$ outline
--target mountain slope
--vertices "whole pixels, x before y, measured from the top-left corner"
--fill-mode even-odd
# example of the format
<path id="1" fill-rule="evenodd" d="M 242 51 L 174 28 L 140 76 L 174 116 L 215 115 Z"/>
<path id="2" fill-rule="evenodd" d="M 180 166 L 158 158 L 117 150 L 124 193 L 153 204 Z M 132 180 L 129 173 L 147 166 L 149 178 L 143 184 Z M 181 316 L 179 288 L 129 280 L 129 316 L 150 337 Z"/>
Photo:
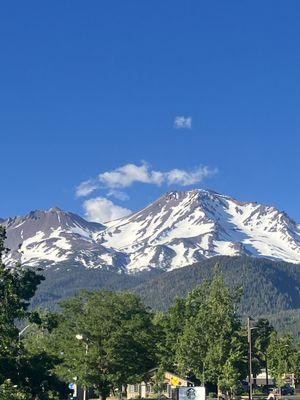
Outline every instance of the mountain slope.
<path id="1" fill-rule="evenodd" d="M 10 250 L 5 261 L 9 264 L 15 261 L 20 261 L 24 264 L 31 265 L 47 265 L 45 266 L 57 265 L 62 262 L 69 261 L 77 262 L 87 267 L 92 267 L 103 265 L 110 267 L 114 267 L 116 261 L 121 269 L 123 262 L 124 256 L 113 250 L 105 248 L 94 240 L 94 235 L 104 229 L 103 225 L 96 223 L 86 221 L 82 218 L 72 213 L 67 213 L 57 208 L 52 208 L 47 211 L 33 211 L 23 217 L 10 218 L 3 223 L 7 230 L 7 236 L 6 245 Z"/>
<path id="2" fill-rule="evenodd" d="M 300 335 L 300 309 L 296 309 L 294 310 L 286 310 L 278 312 L 274 314 L 267 315 L 265 316 L 270 322 L 276 330 L 283 334 L 286 333 L 292 333 L 296 343 L 299 343 Z"/>
<path id="3" fill-rule="evenodd" d="M 283 310 L 287 310 L 296 308 L 300 308 L 300 266 L 283 262 L 276 262 L 266 259 L 249 257 L 245 256 L 241 257 L 236 257 L 221 256 L 208 259 L 192 265 L 164 273 L 135 287 L 133 291 L 141 296 L 142 300 L 151 307 L 157 310 L 166 310 L 171 304 L 175 297 L 183 297 L 195 287 L 206 279 L 212 278 L 213 274 L 217 271 L 223 275 L 227 283 L 234 287 L 238 286 L 243 288 L 243 294 L 240 311 L 242 314 L 257 315 L 269 314 Z"/>
<path id="4" fill-rule="evenodd" d="M 57 266 L 63 262 L 75 262 L 87 268 L 99 268 L 130 273 L 137 273 L 145 270 L 158 269 L 164 271 L 171 270 L 192 264 L 208 258 L 220 255 L 250 255 L 256 257 L 267 257 L 274 260 L 282 260 L 294 263 L 300 263 L 300 227 L 285 213 L 278 210 L 274 207 L 251 202 L 241 202 L 230 197 L 201 189 L 182 192 L 172 192 L 163 196 L 147 207 L 127 217 L 103 225 L 86 221 L 77 215 L 54 208 L 47 211 L 34 211 L 23 217 L 14 217 L 3 222 L 7 229 L 7 246 L 12 250 L 7 254 L 6 262 L 11 263 L 18 260 L 28 265 Z"/>
<path id="5" fill-rule="evenodd" d="M 251 202 L 247 203 L 206 190 L 191 190 L 193 191 L 168 193 L 144 209 L 127 217 L 109 223 L 107 228 L 98 234 L 97 239 L 103 246 L 115 249 L 128 255 L 129 261 L 127 267 L 130 272 L 158 266 L 166 270 L 178 268 L 211 257 L 219 255 L 251 255 L 259 257 L 269 257 L 273 259 L 280 259 L 290 262 L 300 262 L 300 233 L 299 226 L 284 213 L 271 206 L 266 206 Z"/>
<path id="6" fill-rule="evenodd" d="M 75 263 L 61 262 L 59 269 L 51 267 L 44 270 L 43 273 L 46 279 L 41 283 L 32 302 L 32 307 L 39 307 L 51 309 L 56 308 L 60 301 L 72 296 L 79 291 L 83 289 L 90 290 L 97 290 L 104 289 L 116 291 L 125 290 L 130 290 L 135 287 L 144 282 L 150 280 L 161 272 L 155 270 L 153 271 L 138 273 L 133 275 L 99 268 L 85 268 L 79 263 Z"/>
<path id="7" fill-rule="evenodd" d="M 59 270 L 54 267 L 43 270 L 46 280 L 41 284 L 35 297 L 32 305 L 41 307 L 54 308 L 60 300 L 71 296 L 81 289 L 95 290 L 104 288 L 112 290 L 129 290 L 141 296 L 143 302 L 155 310 L 166 310 L 172 303 L 177 296 L 182 297 L 207 278 L 211 278 L 216 271 L 222 273 L 226 282 L 232 286 L 242 286 L 244 293 L 241 303 L 240 314 L 256 316 L 273 314 L 300 307 L 300 266 L 283 262 L 275 262 L 271 260 L 244 256 L 240 257 L 219 256 L 202 261 L 193 265 L 166 272 L 159 270 L 146 271 L 135 274 L 118 273 L 101 269 L 87 269 L 78 264 L 61 263 Z"/>

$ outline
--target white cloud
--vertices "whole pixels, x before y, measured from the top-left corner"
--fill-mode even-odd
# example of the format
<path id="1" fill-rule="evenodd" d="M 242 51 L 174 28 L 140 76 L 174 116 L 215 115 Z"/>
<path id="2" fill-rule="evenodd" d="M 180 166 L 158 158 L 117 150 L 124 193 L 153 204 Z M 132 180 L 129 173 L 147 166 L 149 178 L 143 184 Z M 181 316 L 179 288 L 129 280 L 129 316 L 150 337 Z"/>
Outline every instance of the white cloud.
<path id="1" fill-rule="evenodd" d="M 106 187 L 112 189 L 130 187 L 133 183 L 137 182 L 160 185 L 163 181 L 163 173 L 159 171 L 155 171 L 151 170 L 148 164 L 144 163 L 140 166 L 133 164 L 127 164 L 112 171 L 101 173 L 98 177 L 100 182 Z"/>
<path id="2" fill-rule="evenodd" d="M 132 211 L 126 208 L 121 207 L 115 204 L 111 200 L 102 197 L 98 197 L 87 200 L 83 203 L 83 207 L 85 211 L 85 214 L 88 220 L 96 222 L 104 223 L 110 221 L 129 215 Z"/>
<path id="3" fill-rule="evenodd" d="M 173 184 L 177 184 L 183 186 L 193 185 L 194 184 L 199 183 L 205 178 L 213 175 L 218 171 L 215 169 L 210 169 L 209 167 L 205 166 L 203 167 L 199 167 L 196 169 L 192 171 L 188 171 L 179 169 L 174 169 L 166 173 L 166 180 L 169 185 Z"/>
<path id="4" fill-rule="evenodd" d="M 129 199 L 129 196 L 124 192 L 119 190 L 113 189 L 111 189 L 107 194 L 107 196 L 116 198 L 117 199 L 123 201 L 125 201 Z"/>
<path id="5" fill-rule="evenodd" d="M 93 180 L 85 180 L 87 181 L 83 181 L 76 189 L 76 196 L 79 197 L 83 197 L 88 195 L 98 188 L 99 184 Z"/>
<path id="6" fill-rule="evenodd" d="M 94 191 L 99 188 L 108 190 L 107 196 L 112 196 L 120 200 L 127 200 L 128 198 L 127 194 L 120 190 L 131 186 L 135 183 L 153 184 L 154 185 L 159 186 L 163 184 L 185 186 L 201 183 L 204 178 L 214 175 L 218 171 L 205 166 L 201 166 L 193 170 L 185 170 L 176 168 L 168 171 L 159 171 L 153 170 L 147 163 L 142 163 L 141 165 L 127 164 L 116 169 L 99 174 L 97 179 L 91 179 L 83 182 L 77 187 L 76 192 L 77 196 L 86 196 L 90 194 Z"/>
<path id="7" fill-rule="evenodd" d="M 192 127 L 192 117 L 190 116 L 187 117 L 183 116 L 176 116 L 174 120 L 174 127 L 177 129 L 191 129 Z"/>

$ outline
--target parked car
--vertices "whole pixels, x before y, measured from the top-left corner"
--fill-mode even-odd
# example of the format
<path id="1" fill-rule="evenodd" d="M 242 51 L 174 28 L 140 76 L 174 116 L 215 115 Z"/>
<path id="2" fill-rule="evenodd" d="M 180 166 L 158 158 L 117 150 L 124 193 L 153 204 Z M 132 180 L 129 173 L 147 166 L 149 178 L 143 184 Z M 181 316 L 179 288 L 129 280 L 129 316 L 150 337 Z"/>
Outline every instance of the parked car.
<path id="1" fill-rule="evenodd" d="M 281 387 L 281 394 L 284 395 L 294 395 L 295 393 L 295 389 L 291 385 L 287 384 Z"/>
<path id="2" fill-rule="evenodd" d="M 273 390 L 276 388 L 275 385 L 268 384 L 270 385 L 265 385 L 262 387 L 262 391 L 264 394 L 268 394 L 275 391 Z"/>

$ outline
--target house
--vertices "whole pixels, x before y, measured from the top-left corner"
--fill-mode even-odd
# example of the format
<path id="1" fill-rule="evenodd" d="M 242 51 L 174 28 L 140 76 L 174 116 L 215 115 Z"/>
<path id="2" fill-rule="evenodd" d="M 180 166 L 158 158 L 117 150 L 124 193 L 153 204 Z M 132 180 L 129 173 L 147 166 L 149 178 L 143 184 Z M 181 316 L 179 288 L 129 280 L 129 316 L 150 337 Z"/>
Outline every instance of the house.
<path id="1" fill-rule="evenodd" d="M 263 386 L 267 384 L 268 382 L 268 385 L 275 385 L 275 380 L 268 372 L 268 376 L 267 378 L 267 373 L 265 369 L 262 369 L 259 374 L 252 378 L 254 383 L 259 386 Z"/>
<path id="2" fill-rule="evenodd" d="M 149 398 L 153 398 L 157 397 L 157 392 L 155 389 L 155 374 L 158 370 L 158 368 L 154 368 L 147 373 L 145 380 L 139 383 L 127 385 L 127 399 L 135 399 L 142 398 L 144 399 Z M 166 371 L 164 374 L 164 383 L 160 392 L 160 396 L 168 398 L 174 398 L 174 393 L 176 389 L 182 386 L 194 386 L 194 383 L 186 378 L 184 378 L 173 372 Z"/>
<path id="3" fill-rule="evenodd" d="M 267 384 L 268 381 L 268 385 L 276 385 L 276 381 L 274 377 L 269 373 L 268 374 L 268 380 L 267 377 L 267 373 L 265 369 L 262 369 L 259 374 L 254 377 L 253 378 L 253 383 L 259 386 L 263 386 Z M 295 374 L 289 373 L 284 373 L 282 377 L 284 381 L 284 384 L 287 384 L 294 387 L 296 386 L 296 379 Z"/>

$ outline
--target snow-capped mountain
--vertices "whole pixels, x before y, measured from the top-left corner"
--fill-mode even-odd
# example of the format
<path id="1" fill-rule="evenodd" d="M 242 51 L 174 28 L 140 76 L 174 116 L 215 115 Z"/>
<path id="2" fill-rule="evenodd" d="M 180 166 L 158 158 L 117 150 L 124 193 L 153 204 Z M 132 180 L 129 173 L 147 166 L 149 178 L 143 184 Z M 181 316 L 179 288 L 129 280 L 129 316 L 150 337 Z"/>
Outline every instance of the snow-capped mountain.
<path id="1" fill-rule="evenodd" d="M 218 255 L 240 255 L 245 254 L 260 257 L 268 257 L 296 263 L 300 262 L 300 228 L 284 213 L 271 206 L 266 206 L 251 202 L 241 202 L 227 196 L 204 190 L 191 190 L 193 191 L 168 193 L 144 209 L 128 217 L 109 223 L 107 228 L 98 234 L 98 240 L 103 246 L 113 248 L 128 254 L 129 258 L 127 268 L 132 271 L 143 268 L 159 266 L 165 269 L 173 269 L 194 263 L 202 259 Z"/>
<path id="2" fill-rule="evenodd" d="M 124 255 L 100 245 L 95 241 L 94 236 L 106 227 L 98 223 L 89 222 L 75 214 L 64 212 L 58 208 L 52 208 L 47 211 L 33 211 L 22 217 L 10 218 L 2 223 L 7 229 L 7 236 L 6 245 L 10 250 L 5 258 L 5 262 L 10 263 L 16 261 L 20 261 L 25 264 L 34 265 L 51 265 L 66 261 L 75 261 L 87 267 L 101 266 L 114 267 L 116 263 L 120 269 L 122 266 Z"/>
<path id="3" fill-rule="evenodd" d="M 147 207 L 127 217 L 103 225 L 89 222 L 71 213 L 65 213 L 57 209 L 33 212 L 24 217 L 19 217 L 5 221 L 8 237 L 7 246 L 13 250 L 9 255 L 10 260 L 17 259 L 29 264 L 37 264 L 42 261 L 53 264 L 68 260 L 74 260 L 87 267 L 104 267 L 132 273 L 151 268 L 160 268 L 166 270 L 178 268 L 217 255 L 248 255 L 282 260 L 300 264 L 300 227 L 284 213 L 274 207 L 251 202 L 240 202 L 228 196 L 221 195 L 214 192 L 199 189 L 183 192 L 172 192 L 163 196 Z"/>

